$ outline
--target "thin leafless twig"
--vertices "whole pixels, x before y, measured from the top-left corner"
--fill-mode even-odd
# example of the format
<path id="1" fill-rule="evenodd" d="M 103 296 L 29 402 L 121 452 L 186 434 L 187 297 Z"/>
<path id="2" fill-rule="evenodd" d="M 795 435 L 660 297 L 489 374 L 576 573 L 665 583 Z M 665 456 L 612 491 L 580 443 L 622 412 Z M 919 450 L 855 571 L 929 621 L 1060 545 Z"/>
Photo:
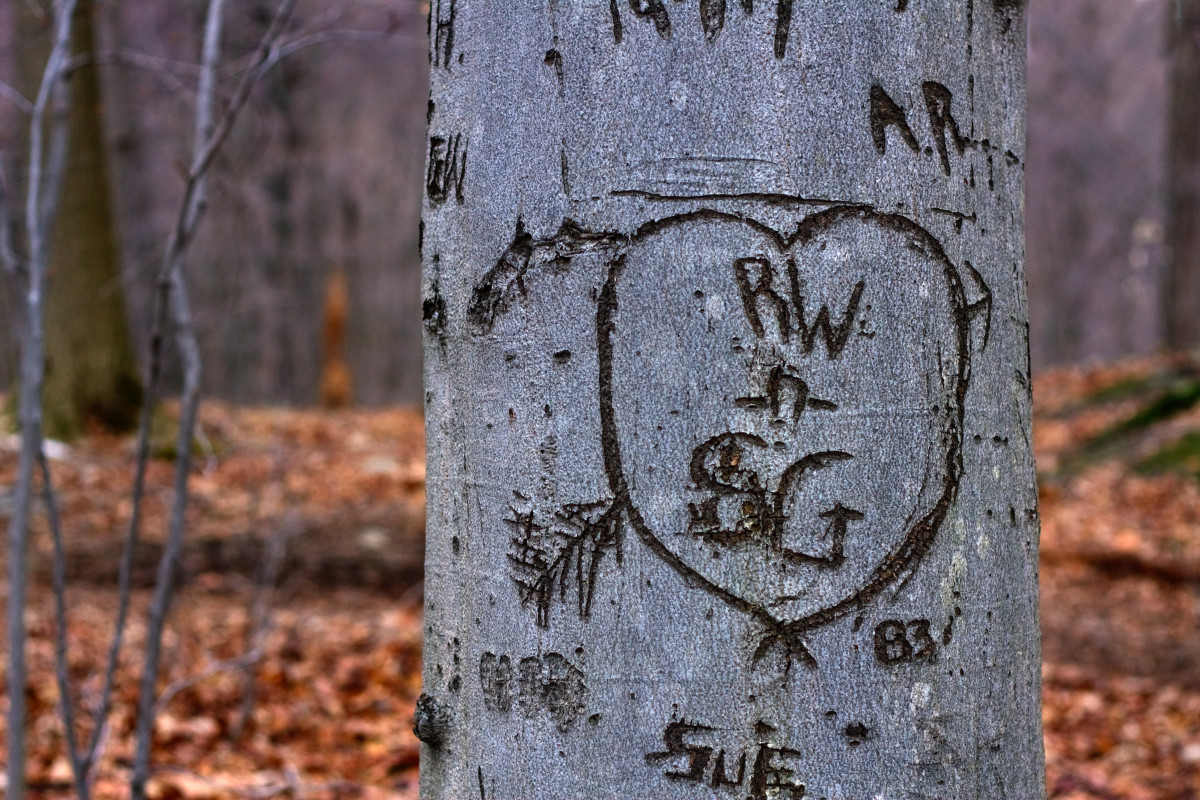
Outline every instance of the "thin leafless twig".
<path id="1" fill-rule="evenodd" d="M 280 0 L 273 18 L 256 51 L 254 66 L 246 70 L 219 120 L 214 123 L 214 103 L 217 63 L 219 58 L 224 0 L 209 0 L 196 111 L 195 151 L 176 224 L 168 243 L 159 282 L 169 288 L 169 316 L 184 375 L 175 469 L 174 493 L 166 545 L 159 563 L 148 627 L 144 666 L 139 693 L 131 799 L 144 800 L 154 725 L 155 693 L 161 655 L 162 636 L 173 590 L 174 576 L 183 545 L 192 437 L 198 415 L 201 362 L 193 328 L 184 271 L 185 256 L 205 202 L 206 172 L 228 135 L 254 84 L 257 65 L 267 59 L 296 1 Z"/>
<path id="2" fill-rule="evenodd" d="M 300 532 L 295 520 L 289 519 L 282 528 L 269 537 L 260 572 L 251 618 L 251 639 L 254 650 L 262 651 L 265 646 L 265 641 L 271 630 L 271 609 L 274 592 L 288 544 Z M 235 741 L 239 739 L 252 713 L 256 697 L 256 663 L 248 663 L 243 670 L 243 692 L 241 706 L 238 717 L 231 730 L 231 738 Z"/>
<path id="3" fill-rule="evenodd" d="M 424 39 L 402 37 L 383 31 L 346 29 L 322 32 L 296 38 L 281 43 L 273 52 L 271 57 L 258 67 L 257 76 L 261 77 L 281 61 L 305 49 L 321 45 L 340 42 L 373 43 L 386 42 L 416 49 L 428 49 L 428 42 Z"/>
<path id="4" fill-rule="evenodd" d="M 237 670 L 241 670 L 262 660 L 264 651 L 256 647 L 236 657 L 210 662 L 203 670 L 175 681 L 168 685 L 156 700 L 152 708 L 152 713 L 157 717 L 178 694 L 220 674 Z"/>
<path id="5" fill-rule="evenodd" d="M 101 739 L 106 729 L 132 593 L 133 560 L 140 534 L 141 516 L 150 451 L 150 436 L 153 417 L 154 400 L 161 378 L 165 322 L 156 318 L 151 338 L 148 375 L 144 402 L 140 416 L 135 459 L 135 471 L 132 493 L 132 508 L 118 567 L 118 606 L 99 698 L 94 715 L 93 733 L 84 755 L 85 771 L 91 772 L 102 750 Z M 168 301 L 167 294 L 169 287 L 160 285 L 160 295 L 156 302 L 158 309 L 165 309 Z"/>
<path id="6" fill-rule="evenodd" d="M 62 524 L 47 457 L 43 449 L 38 455 L 43 487 L 43 492 L 53 543 L 53 589 L 56 616 L 55 653 L 56 676 L 60 698 L 60 711 L 65 732 L 65 742 L 78 800 L 88 800 L 90 794 L 87 779 L 88 771 L 81 758 L 75 727 L 75 713 L 69 676 L 69 665 L 67 652 L 68 628 L 66 601 L 65 565 L 66 559 Z"/>
<path id="7" fill-rule="evenodd" d="M 0 81 L 0 96 L 12 103 L 25 114 L 32 114 L 34 110 L 34 104 L 18 91 L 4 81 Z"/>
<path id="8" fill-rule="evenodd" d="M 27 554 L 35 468 L 42 449 L 42 417 L 41 396 L 44 374 L 44 330 L 43 307 L 48 251 L 48 223 L 52 221 L 55 209 L 44 201 L 57 195 L 46 188 L 62 182 L 61 164 L 52 157 L 49 164 L 43 164 L 43 149 L 46 143 L 45 115 L 52 98 L 63 92 L 62 69 L 70 51 L 72 18 L 77 0 L 60 0 L 56 8 L 52 50 L 44 68 L 30 123 L 30 168 L 27 188 L 25 225 L 30 248 L 30 264 L 26 285 L 21 354 L 21 380 L 19 412 L 22 445 L 19 459 L 15 502 L 9 528 L 9 687 L 7 796 L 13 800 L 23 800 L 25 793 L 26 742 L 25 737 L 26 714 L 25 685 L 27 676 L 24 615 L 27 591 Z M 59 138 L 67 135 L 56 114 L 50 132 L 51 154 L 57 150 Z"/>
<path id="9" fill-rule="evenodd" d="M 71 72 L 90 64 L 100 64 L 130 67 L 150 72 L 161 80 L 174 95 L 191 95 L 196 90 L 189 82 L 180 78 L 180 75 L 196 80 L 200 70 L 199 65 L 164 58 L 130 49 L 77 54 L 68 63 L 67 71 Z"/>

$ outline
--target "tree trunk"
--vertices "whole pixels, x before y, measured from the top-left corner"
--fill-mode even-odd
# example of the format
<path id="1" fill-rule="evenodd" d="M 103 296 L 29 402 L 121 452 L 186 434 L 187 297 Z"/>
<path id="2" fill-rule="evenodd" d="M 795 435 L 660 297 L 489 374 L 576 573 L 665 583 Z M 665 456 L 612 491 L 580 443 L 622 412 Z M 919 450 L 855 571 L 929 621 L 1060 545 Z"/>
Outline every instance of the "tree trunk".
<path id="1" fill-rule="evenodd" d="M 130 430 L 136 424 L 141 398 L 141 386 L 128 329 L 114 215 L 112 211 L 102 121 L 104 106 L 100 95 L 99 70 L 95 64 L 85 60 L 71 75 L 70 142 L 61 193 L 61 203 L 53 231 L 46 311 L 47 366 L 44 396 L 46 433 L 52 437 L 70 438 L 81 433 L 89 422 L 114 431 Z M 81 0 L 76 7 L 72 50 L 76 55 L 89 56 L 94 52 L 94 13 L 92 0 Z M 24 83 L 35 90 L 49 49 L 32 44 L 25 49 L 21 62 Z M 25 41 L 39 41 L 36 32 L 45 25 L 35 16 L 36 5 L 29 2 L 17 15 Z"/>
<path id="2" fill-rule="evenodd" d="M 1037 613 L 1037 498 L 1029 434 L 1030 390 L 1023 267 L 1024 19 L 1020 1 L 821 3 L 758 0 L 529 2 L 432 0 L 430 22 L 432 85 L 424 231 L 428 484 L 425 687 L 417 712 L 424 798 L 917 798 L 1029 800 L 1044 796 Z"/>
<path id="3" fill-rule="evenodd" d="M 1166 313 L 1166 342 L 1171 349 L 1180 350 L 1200 346 L 1200 104 L 1196 101 L 1200 88 L 1200 0 L 1178 0 L 1172 4 L 1170 39 L 1172 56 L 1169 103 L 1167 191 L 1168 213 L 1167 238 L 1169 260 L 1163 300 Z"/>

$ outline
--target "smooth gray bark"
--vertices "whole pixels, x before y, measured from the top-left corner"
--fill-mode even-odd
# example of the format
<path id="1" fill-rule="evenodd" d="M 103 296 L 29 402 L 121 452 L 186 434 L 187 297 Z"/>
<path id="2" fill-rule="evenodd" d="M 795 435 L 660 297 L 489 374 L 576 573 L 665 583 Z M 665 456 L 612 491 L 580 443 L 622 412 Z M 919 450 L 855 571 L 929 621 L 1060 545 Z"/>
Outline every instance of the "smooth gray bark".
<path id="1" fill-rule="evenodd" d="M 748 798 L 1027 800 L 1044 796 L 1037 613 L 1037 499 L 1029 434 L 1030 392 L 1023 266 L 1024 23 L 1020 1 L 826 3 L 734 0 L 433 0 L 431 10 L 432 98 L 424 234 L 428 480 L 425 689 L 417 714 L 424 798 Z"/>

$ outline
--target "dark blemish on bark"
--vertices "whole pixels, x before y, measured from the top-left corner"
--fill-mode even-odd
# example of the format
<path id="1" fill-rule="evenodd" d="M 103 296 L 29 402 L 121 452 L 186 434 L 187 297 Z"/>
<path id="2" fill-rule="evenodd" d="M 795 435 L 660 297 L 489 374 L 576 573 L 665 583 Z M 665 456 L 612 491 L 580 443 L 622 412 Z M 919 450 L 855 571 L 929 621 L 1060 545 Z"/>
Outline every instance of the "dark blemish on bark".
<path id="1" fill-rule="evenodd" d="M 711 787 L 718 788 L 725 786 L 741 786 L 745 779 L 746 763 L 746 753 L 742 752 L 739 757 L 735 776 L 731 778 L 726 771 L 725 762 L 726 754 L 725 749 L 719 750 L 714 763 L 711 780 Z"/>
<path id="2" fill-rule="evenodd" d="M 753 0 L 741 0 L 741 5 L 744 12 L 748 15 L 753 14 Z"/>
<path id="3" fill-rule="evenodd" d="M 431 96 L 427 106 L 427 124 L 431 123 L 431 122 L 436 110 L 436 105 Z"/>
<path id="4" fill-rule="evenodd" d="M 874 648 L 877 659 L 884 664 L 923 661 L 932 662 L 936 660 L 936 644 L 930 634 L 930 621 L 926 619 L 917 619 L 906 622 L 899 620 L 885 620 L 876 627 L 874 634 Z"/>
<path id="5" fill-rule="evenodd" d="M 962 136 L 958 125 L 951 111 L 952 95 L 949 89 L 942 84 L 934 81 L 925 81 L 922 86 L 931 127 L 944 174 L 951 175 L 951 170 L 948 152 L 947 134 L 949 136 L 959 156 L 964 155 L 966 142 Z"/>
<path id="6" fill-rule="evenodd" d="M 432 747 L 440 746 L 449 732 L 452 722 L 450 710 L 434 697 L 427 693 L 422 693 L 417 701 L 414 712 L 414 719 L 413 732 L 421 741 Z"/>
<path id="7" fill-rule="evenodd" d="M 943 629 L 941 639 L 943 646 L 949 646 L 953 639 L 953 631 L 954 619 L 952 616 Z"/>
<path id="8" fill-rule="evenodd" d="M 445 340 L 446 314 L 446 306 L 439 289 L 438 282 L 434 279 L 430 284 L 430 294 L 422 301 L 422 318 L 425 329 L 443 344 Z"/>
<path id="9" fill-rule="evenodd" d="M 638 18 L 645 19 L 652 21 L 659 36 L 665 40 L 671 38 L 671 22 L 666 8 L 661 0 L 629 0 L 629 6 Z"/>
<path id="10" fill-rule="evenodd" d="M 861 280 L 856 283 L 838 324 L 832 323 L 827 305 L 821 306 L 810 328 L 806 321 L 805 300 L 800 283 L 798 269 L 794 259 L 788 259 L 789 281 L 793 304 L 797 314 L 796 323 L 805 354 L 813 352 L 817 335 L 821 334 L 826 346 L 828 360 L 834 360 L 843 352 L 854 329 L 855 319 L 866 284 Z"/>
<path id="11" fill-rule="evenodd" d="M 996 15 L 1000 17 L 1001 33 L 1007 34 L 1010 30 L 1015 17 L 1020 15 L 1024 4 L 1024 0 L 992 0 L 993 10 Z"/>
<path id="12" fill-rule="evenodd" d="M 484 778 L 481 765 L 479 766 L 477 772 L 478 784 L 480 796 L 480 800 L 487 800 L 486 795 L 484 782 Z"/>
<path id="13" fill-rule="evenodd" d="M 861 744 L 867 740 L 871 731 L 865 724 L 860 721 L 856 721 L 846 726 L 843 732 L 847 739 L 849 746 L 855 747 Z"/>
<path id="14" fill-rule="evenodd" d="M 430 6 L 430 36 L 433 41 L 433 65 L 443 67 L 447 69 L 451 67 L 454 44 L 457 0 L 436 0 Z"/>
<path id="15" fill-rule="evenodd" d="M 533 248 L 533 238 L 524 228 L 523 220 L 518 218 L 514 238 L 497 263 L 475 287 L 472 302 L 468 311 L 468 319 L 478 333 L 489 331 L 498 315 L 508 310 L 517 297 L 525 294 L 524 277 Z"/>
<path id="16" fill-rule="evenodd" d="M 610 13 L 612 21 L 614 39 L 616 44 L 621 44 L 623 37 L 623 27 L 617 0 L 609 0 Z"/>
<path id="17" fill-rule="evenodd" d="M 479 668 L 482 691 L 486 709 L 507 712 L 511 710 L 514 696 L 514 673 L 510 657 L 506 654 L 498 656 L 490 652 L 485 652 L 481 658 Z"/>
<path id="18" fill-rule="evenodd" d="M 869 106 L 869 121 L 874 145 L 879 155 L 885 155 L 887 147 L 887 127 L 896 126 L 905 144 L 915 153 L 921 148 L 908 122 L 904 108 L 895 102 L 879 84 L 875 84 L 870 89 Z"/>
<path id="19" fill-rule="evenodd" d="M 558 49 L 550 49 L 545 52 L 544 61 L 545 65 L 553 67 L 560 85 L 564 83 L 564 68 L 562 55 Z"/>
<path id="20" fill-rule="evenodd" d="M 983 313 L 985 321 L 981 350 L 986 350 L 990 337 L 990 330 L 992 325 L 993 293 L 981 274 L 975 269 L 971 262 L 964 260 L 964 266 L 975 283 L 977 288 L 981 294 L 981 299 L 967 306 L 966 311 L 970 319 L 974 319 Z"/>
<path id="21" fill-rule="evenodd" d="M 774 42 L 774 54 L 777 59 L 782 60 L 786 54 L 790 31 L 794 0 L 778 0 L 776 15 L 776 26 Z"/>
<path id="22" fill-rule="evenodd" d="M 969 65 L 973 62 L 974 15 L 974 8 L 975 0 L 967 0 L 966 19 L 966 29 L 967 59 Z"/>
<path id="23" fill-rule="evenodd" d="M 909 0 L 897 0 L 897 3 L 895 7 L 895 12 L 904 12 L 907 8 Z"/>
<path id="24" fill-rule="evenodd" d="M 742 300 L 745 314 L 754 333 L 761 339 L 766 333 L 759 311 L 760 299 L 768 306 L 769 313 L 776 318 L 776 324 L 786 344 L 791 330 L 790 311 L 786 302 L 772 287 L 775 276 L 774 267 L 768 259 L 760 256 L 736 259 L 733 266 L 736 280 Z"/>
<path id="25" fill-rule="evenodd" d="M 711 42 L 719 36 L 725 24 L 727 7 L 726 0 L 700 0 L 699 12 L 706 39 Z"/>
<path id="26" fill-rule="evenodd" d="M 971 73 L 968 77 L 968 99 L 969 115 L 971 122 L 970 136 L 974 139 L 975 131 L 975 77 Z M 972 181 L 972 187 L 975 185 Z"/>
<path id="27" fill-rule="evenodd" d="M 553 358 L 556 363 L 563 364 L 568 363 L 572 355 L 570 349 L 566 349 L 556 352 L 553 356 Z"/>
<path id="28" fill-rule="evenodd" d="M 713 747 L 689 743 L 685 737 L 696 734 L 715 731 L 713 727 L 694 722 L 681 720 L 667 724 L 662 735 L 665 750 L 661 752 L 653 752 L 645 755 L 646 764 L 656 764 L 682 756 L 688 760 L 684 772 L 668 771 L 663 773 L 665 777 L 676 780 L 702 782 Z"/>
<path id="29" fill-rule="evenodd" d="M 475 287 L 466 317 L 476 336 L 490 332 L 498 316 L 506 312 L 527 293 L 525 282 L 528 274 L 536 269 L 560 273 L 574 256 L 612 246 L 625 241 L 626 237 L 613 233 L 593 233 L 582 229 L 573 220 L 564 220 L 558 231 L 551 239 L 539 241 L 535 252 L 535 239 L 525 230 L 522 219 L 518 219 L 514 239 L 497 262 Z"/>
<path id="30" fill-rule="evenodd" d="M 565 730 L 585 711 L 588 692 L 584 673 L 562 654 L 551 652 L 540 657 L 531 656 L 520 660 L 514 681 L 508 657 L 485 653 L 486 666 L 481 660 L 481 680 L 486 672 L 492 683 L 485 683 L 485 704 L 488 700 L 488 691 L 492 692 L 495 710 L 506 711 L 511 710 L 515 692 L 516 703 L 528 718 L 541 713 L 547 713 L 561 730 Z M 506 660 L 510 671 L 502 675 L 497 671 Z M 507 707 L 500 707 L 500 701 L 507 701 Z M 498 682 L 499 678 L 504 680 L 502 689 Z"/>
<path id="31" fill-rule="evenodd" d="M 464 183 L 467 161 L 467 151 L 468 141 L 463 138 L 461 134 L 455 134 L 448 137 L 431 136 L 429 142 L 428 170 L 426 180 L 426 189 L 431 205 L 437 206 L 443 204 L 452 194 L 460 205 L 464 202 Z"/>
<path id="32" fill-rule="evenodd" d="M 452 550 L 455 555 L 459 555 L 461 551 L 461 543 L 458 537 L 454 536 L 452 539 Z"/>
<path id="33" fill-rule="evenodd" d="M 510 505 L 510 515 L 504 520 L 516 532 L 510 540 L 509 563 L 523 604 L 534 604 L 537 610 L 537 625 L 548 627 L 553 602 L 573 599 L 580 619 L 589 619 L 600 567 L 605 557 L 611 553 L 619 565 L 622 560 L 622 511 L 607 501 L 567 505 L 548 519 L 536 513 L 523 495 L 514 492 L 514 499 Z"/>
<path id="34" fill-rule="evenodd" d="M 775 193 L 759 193 L 755 192 L 680 194 L 670 195 L 642 190 L 627 189 L 611 191 L 609 196 L 620 197 L 635 197 L 658 201 L 676 201 L 680 202 L 742 200 L 757 202 L 776 207 L 811 206 L 842 206 L 868 208 L 867 204 L 827 198 L 809 197 Z"/>
<path id="35" fill-rule="evenodd" d="M 968 215 L 961 212 L 931 206 L 930 211 L 936 213 L 948 216 L 953 219 L 956 232 L 961 234 L 964 222 L 969 222 L 973 224 L 977 224 L 978 220 L 977 212 L 973 212 Z"/>
<path id="36" fill-rule="evenodd" d="M 560 151 L 560 175 L 563 192 L 565 197 L 570 197 L 571 191 L 568 157 L 565 146 Z"/>

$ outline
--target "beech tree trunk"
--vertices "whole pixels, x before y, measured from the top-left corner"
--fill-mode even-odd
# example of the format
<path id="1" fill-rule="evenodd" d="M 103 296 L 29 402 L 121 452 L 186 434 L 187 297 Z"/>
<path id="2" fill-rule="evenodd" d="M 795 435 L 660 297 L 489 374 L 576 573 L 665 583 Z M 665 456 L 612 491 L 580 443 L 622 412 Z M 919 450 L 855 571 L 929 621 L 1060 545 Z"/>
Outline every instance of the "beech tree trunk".
<path id="1" fill-rule="evenodd" d="M 1200 90 L 1200 0 L 1178 0 L 1169 13 L 1171 66 L 1168 122 L 1167 187 L 1168 216 L 1167 235 L 1169 258 L 1166 278 L 1163 283 L 1166 343 L 1171 349 L 1180 350 L 1200 346 L 1200 106 L 1197 102 L 1197 94 Z"/>
<path id="2" fill-rule="evenodd" d="M 1023 262 L 1024 10 L 1021 1 L 819 3 L 788 0 L 432 0 L 430 25 L 432 86 L 423 240 L 428 486 L 425 671 L 416 729 L 422 740 L 422 797 L 436 799 L 737 798 L 1028 800 L 1044 797 L 1037 614 L 1037 498 L 1030 441 L 1030 388 Z"/>

